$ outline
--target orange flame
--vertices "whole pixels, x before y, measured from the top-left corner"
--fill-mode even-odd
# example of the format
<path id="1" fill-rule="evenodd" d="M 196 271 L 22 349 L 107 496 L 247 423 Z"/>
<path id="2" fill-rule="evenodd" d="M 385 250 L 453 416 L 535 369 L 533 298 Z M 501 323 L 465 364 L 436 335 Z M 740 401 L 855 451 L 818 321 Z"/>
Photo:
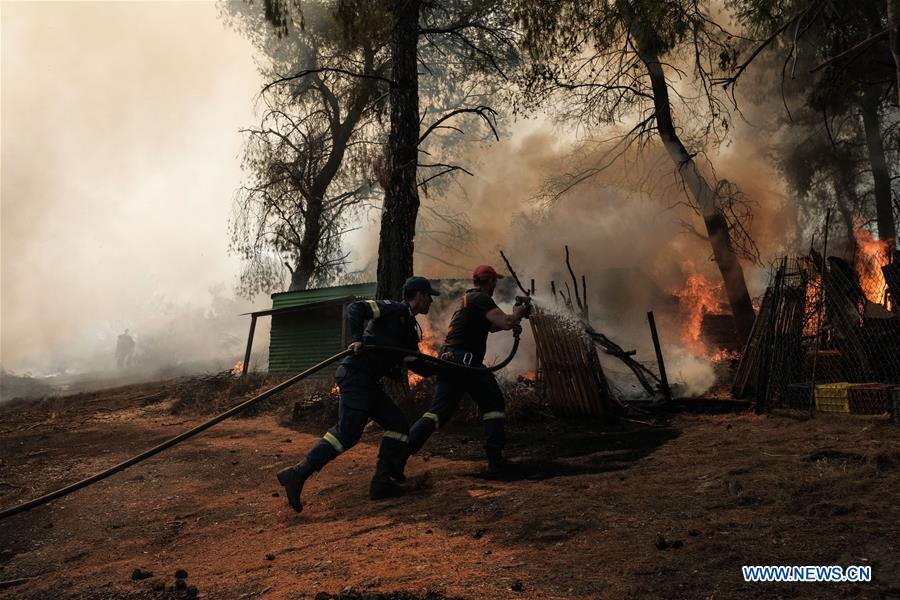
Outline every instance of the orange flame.
<path id="1" fill-rule="evenodd" d="M 679 304 L 683 320 L 681 335 L 682 341 L 690 352 L 696 356 L 714 359 L 719 353 L 710 354 L 701 338 L 701 329 L 704 315 L 719 310 L 722 304 L 721 300 L 724 284 L 714 285 L 700 274 L 694 274 L 689 276 L 684 288 L 673 293 L 679 298 Z"/>
<path id="2" fill-rule="evenodd" d="M 729 360 L 735 360 L 739 359 L 741 355 L 740 352 L 735 351 L 721 348 L 709 355 L 709 359 L 715 362 L 721 362 Z"/>
<path id="3" fill-rule="evenodd" d="M 855 260 L 861 286 L 867 299 L 876 304 L 883 304 L 885 300 L 887 285 L 881 268 L 889 264 L 891 244 L 887 241 L 876 240 L 868 230 L 858 224 L 854 236 L 857 242 L 858 250 Z"/>
<path id="4" fill-rule="evenodd" d="M 241 375 L 243 371 L 243 361 L 238 361 L 230 370 L 233 375 Z M 248 371 L 249 369 L 249 362 L 248 364 Z"/>
<path id="5" fill-rule="evenodd" d="M 815 336 L 819 330 L 820 306 L 821 294 L 820 290 L 821 282 L 821 277 L 817 275 L 813 275 L 807 283 L 806 290 L 806 311 L 809 316 L 805 324 L 803 334 L 806 336 Z"/>
<path id="6" fill-rule="evenodd" d="M 437 356 L 436 343 L 435 335 L 427 318 L 424 318 L 419 322 L 422 329 L 422 337 L 419 343 L 419 351 L 430 356 Z M 411 388 L 415 386 L 423 380 L 423 377 L 409 370 L 408 375 L 408 383 Z"/>
<path id="7" fill-rule="evenodd" d="M 330 394 L 333 396 L 338 396 L 340 392 L 339 391 L 339 387 L 336 382 L 331 386 L 330 390 Z"/>

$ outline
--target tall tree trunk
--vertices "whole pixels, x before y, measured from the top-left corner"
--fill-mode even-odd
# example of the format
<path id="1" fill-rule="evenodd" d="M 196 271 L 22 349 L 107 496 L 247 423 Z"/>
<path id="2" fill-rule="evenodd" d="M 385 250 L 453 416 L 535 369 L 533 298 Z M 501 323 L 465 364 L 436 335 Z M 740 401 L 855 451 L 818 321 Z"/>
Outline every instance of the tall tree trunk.
<path id="1" fill-rule="evenodd" d="M 894 221 L 891 193 L 890 176 L 885 157 L 878 115 L 878 89 L 873 86 L 865 86 L 861 106 L 869 158 L 873 176 L 878 234 L 880 240 L 889 242 L 893 247 L 896 243 L 896 229 Z"/>
<path id="2" fill-rule="evenodd" d="M 313 274 L 311 270 L 298 266 L 291 271 L 291 281 L 288 290 L 289 292 L 306 290 L 309 286 L 309 282 Z"/>
<path id="3" fill-rule="evenodd" d="M 391 107 L 391 123 L 387 150 L 390 156 L 390 176 L 385 196 L 380 233 L 376 298 L 383 299 L 401 297 L 403 283 L 413 272 L 414 235 L 419 204 L 417 181 L 418 141 L 420 130 L 417 66 L 417 49 L 420 0 L 393 0 L 392 5 L 392 80 L 390 93 Z"/>
<path id="4" fill-rule="evenodd" d="M 316 257 L 322 234 L 322 216 L 324 208 L 324 198 L 321 194 L 310 199 L 305 217 L 303 236 L 300 242 L 298 262 L 291 274 L 291 282 L 288 291 L 306 290 L 316 269 Z"/>
<path id="5" fill-rule="evenodd" d="M 850 203 L 855 197 L 849 171 L 850 167 L 847 163 L 839 163 L 834 166 L 834 185 L 837 207 L 846 231 L 848 250 L 850 255 L 851 263 L 855 261 L 858 250 L 858 245 L 855 234 L 857 225 Z"/>
<path id="6" fill-rule="evenodd" d="M 701 174 L 694 160 L 681 141 L 673 122 L 666 81 L 662 65 L 652 45 L 641 39 L 641 35 L 636 35 L 640 57 L 648 70 L 652 85 L 657 129 L 667 151 L 677 167 L 679 175 L 699 205 L 715 260 L 722 276 L 726 293 L 732 310 L 737 333 L 742 344 L 749 338 L 755 318 L 755 312 L 747 288 L 742 268 L 731 244 L 727 222 L 717 202 L 715 193 Z"/>
<path id="7" fill-rule="evenodd" d="M 896 90 L 898 97 L 898 105 L 900 105 L 900 0 L 886 0 L 887 8 L 887 17 L 889 32 L 889 36 L 891 51 L 895 63 L 896 73 Z"/>

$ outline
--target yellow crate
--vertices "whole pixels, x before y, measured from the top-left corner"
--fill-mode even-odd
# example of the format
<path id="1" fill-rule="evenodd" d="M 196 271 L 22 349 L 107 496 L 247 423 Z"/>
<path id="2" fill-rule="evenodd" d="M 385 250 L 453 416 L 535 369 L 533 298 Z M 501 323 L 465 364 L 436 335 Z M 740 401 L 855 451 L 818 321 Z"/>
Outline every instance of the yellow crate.
<path id="1" fill-rule="evenodd" d="M 844 382 L 840 383 L 822 384 L 816 386 L 815 395 L 816 408 L 820 411 L 824 412 L 849 413 L 849 389 L 854 384 Z"/>

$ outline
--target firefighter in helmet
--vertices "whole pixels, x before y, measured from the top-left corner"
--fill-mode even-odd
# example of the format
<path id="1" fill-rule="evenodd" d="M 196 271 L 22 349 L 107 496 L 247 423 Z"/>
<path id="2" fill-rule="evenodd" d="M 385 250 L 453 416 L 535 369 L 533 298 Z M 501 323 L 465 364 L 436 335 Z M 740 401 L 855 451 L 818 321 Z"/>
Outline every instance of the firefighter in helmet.
<path id="1" fill-rule="evenodd" d="M 384 431 L 380 446 L 375 473 L 370 485 L 370 498 L 374 500 L 399 496 L 405 491 L 399 480 L 402 476 L 402 466 L 408 455 L 408 422 L 403 414 L 381 387 L 380 381 L 383 376 L 401 377 L 404 365 L 420 375 L 431 376 L 436 367 L 413 357 L 387 352 L 366 351 L 366 345 L 397 346 L 417 351 L 421 332 L 415 315 L 428 313 L 434 296 L 440 295 L 432 287 L 428 279 L 414 276 L 405 281 L 403 301 L 374 300 L 358 301 L 347 307 L 347 322 L 352 342 L 349 347 L 354 352 L 343 360 L 335 375 L 340 394 L 338 423 L 326 432 L 321 440 L 310 449 L 305 459 L 296 465 L 277 472 L 277 479 L 284 488 L 289 505 L 298 512 L 302 511 L 301 492 L 306 479 L 358 442 L 368 421 L 373 419 Z"/>

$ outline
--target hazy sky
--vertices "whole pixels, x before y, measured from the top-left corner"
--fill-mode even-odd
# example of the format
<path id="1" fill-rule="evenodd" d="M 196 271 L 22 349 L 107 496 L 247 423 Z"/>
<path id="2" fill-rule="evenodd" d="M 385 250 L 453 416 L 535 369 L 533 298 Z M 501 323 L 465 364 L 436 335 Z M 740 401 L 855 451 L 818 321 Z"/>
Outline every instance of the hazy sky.
<path id="1" fill-rule="evenodd" d="M 209 302 L 211 285 L 234 283 L 238 262 L 227 254 L 227 221 L 235 188 L 240 184 L 240 128 L 253 122 L 253 99 L 260 86 L 250 43 L 225 26 L 212 2 L 3 2 L 2 7 L 2 228 L 0 314 L 2 337 L 0 360 L 7 369 L 35 368 L 49 349 L 105 340 L 129 326 L 138 329 L 145 314 L 167 304 L 203 306 Z"/>

